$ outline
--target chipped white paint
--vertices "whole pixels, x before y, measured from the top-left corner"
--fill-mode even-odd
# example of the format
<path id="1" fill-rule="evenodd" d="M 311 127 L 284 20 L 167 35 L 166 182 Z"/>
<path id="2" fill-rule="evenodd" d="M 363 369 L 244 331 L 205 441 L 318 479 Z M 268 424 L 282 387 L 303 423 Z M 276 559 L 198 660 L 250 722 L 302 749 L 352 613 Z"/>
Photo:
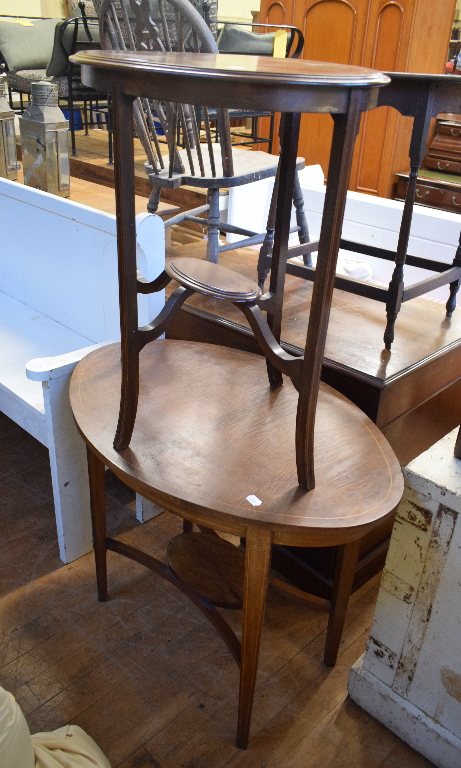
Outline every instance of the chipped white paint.
<path id="1" fill-rule="evenodd" d="M 440 768 L 458 768 L 461 764 L 461 542 L 461 462 L 453 457 L 456 429 L 404 468 L 405 490 L 397 515 L 366 652 L 352 669 L 349 682 L 349 693 L 354 700 Z"/>

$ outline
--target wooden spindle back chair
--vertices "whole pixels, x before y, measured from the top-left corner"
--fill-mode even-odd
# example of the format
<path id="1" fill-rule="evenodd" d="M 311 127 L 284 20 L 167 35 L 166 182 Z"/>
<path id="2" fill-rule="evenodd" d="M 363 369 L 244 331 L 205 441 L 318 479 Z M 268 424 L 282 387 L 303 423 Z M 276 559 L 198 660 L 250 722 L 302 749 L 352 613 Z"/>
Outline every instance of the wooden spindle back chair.
<path id="1" fill-rule="evenodd" d="M 267 235 L 229 224 L 220 220 L 219 199 L 220 190 L 275 176 L 277 172 L 278 157 L 262 152 L 251 152 L 232 146 L 228 110 L 223 108 L 212 109 L 212 118 L 216 125 L 219 142 L 214 141 L 208 107 L 206 106 L 137 98 L 134 108 L 134 118 L 137 135 L 147 156 L 146 169 L 153 188 L 147 208 L 152 214 L 157 210 L 162 188 L 174 189 L 186 184 L 208 190 L 208 203 L 183 213 L 164 223 L 168 227 L 188 220 L 207 228 L 207 260 L 217 262 L 220 250 L 219 232 L 231 232 L 246 239 L 221 247 L 225 250 L 266 242 L 264 250 L 271 249 L 272 241 L 267 246 Z M 216 41 L 199 12 L 189 0 L 103 0 L 99 12 L 102 47 L 118 50 L 212 53 L 219 53 Z M 308 242 L 309 237 L 297 178 L 295 202 L 300 243 Z M 166 141 L 168 149 L 167 155 L 162 153 L 162 141 Z M 304 160 L 298 159 L 298 169 L 304 168 Z M 185 147 L 178 147 L 178 135 Z M 206 218 L 197 218 L 205 212 Z"/>

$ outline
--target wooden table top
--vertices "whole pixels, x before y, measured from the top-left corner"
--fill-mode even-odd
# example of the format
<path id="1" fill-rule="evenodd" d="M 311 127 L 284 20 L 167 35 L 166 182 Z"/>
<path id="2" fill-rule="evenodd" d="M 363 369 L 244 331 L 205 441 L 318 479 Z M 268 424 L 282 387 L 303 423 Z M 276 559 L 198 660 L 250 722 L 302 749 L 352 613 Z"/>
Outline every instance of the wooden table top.
<path id="1" fill-rule="evenodd" d="M 460 106 L 461 84 L 461 76 L 448 76 L 444 74 L 397 72 L 385 72 L 392 79 L 389 87 L 379 92 L 378 99 L 378 106 L 390 106 L 398 110 L 402 115 L 414 117 L 418 111 L 427 112 L 431 117 L 435 117 L 441 112 L 457 112 Z"/>
<path id="2" fill-rule="evenodd" d="M 316 487 L 308 493 L 298 487 L 295 452 L 295 428 L 298 394 L 288 379 L 277 391 L 269 388 L 265 360 L 260 356 L 231 348 L 185 341 L 162 340 L 149 343 L 140 354 L 140 386 L 138 414 L 130 446 L 118 452 L 112 446 L 118 416 L 120 396 L 120 344 L 111 344 L 88 355 L 77 366 L 71 379 L 70 396 L 74 416 L 87 444 L 122 479 L 148 499 L 190 519 L 200 520 L 204 515 L 225 525 L 223 529 L 245 536 L 243 526 L 261 526 L 275 531 L 277 543 L 318 544 L 340 544 L 362 535 L 379 520 L 390 514 L 402 494 L 403 483 L 399 464 L 381 432 L 358 407 L 322 383 L 317 408 L 315 433 Z"/>
<path id="3" fill-rule="evenodd" d="M 375 70 L 347 65 L 301 60 L 227 54 L 195 53 L 175 53 L 103 50 L 99 51 L 82 51 L 69 59 L 82 67 L 82 80 L 85 85 L 110 89 L 120 87 L 129 95 L 163 99 L 189 103 L 192 92 L 200 95 L 200 103 L 208 106 L 253 109 L 265 108 L 276 111 L 345 113 L 348 109 L 350 89 L 364 90 L 362 110 L 376 107 L 378 88 L 390 82 L 386 76 Z"/>
<path id="4" fill-rule="evenodd" d="M 451 319 L 445 318 L 445 305 L 421 297 L 403 304 L 396 325 L 395 341 L 390 352 L 384 349 L 382 336 L 386 321 L 385 308 L 382 303 L 335 289 L 326 343 L 325 358 L 372 380 L 379 384 L 389 383 L 394 377 L 401 376 L 415 365 L 421 364 L 461 344 L 461 308 L 456 309 Z M 287 274 L 286 279 L 282 331 L 282 340 L 300 348 L 304 347 L 313 287 L 311 282 Z M 186 306 L 192 306 L 247 327 L 247 323 L 242 313 L 231 304 L 195 294 L 187 302 Z M 258 255 L 256 250 L 248 248 L 222 253 L 220 263 L 254 280 Z M 204 246 L 200 243 L 180 248 L 172 248 L 169 253 L 177 259 L 180 255 L 199 257 L 203 256 Z"/>

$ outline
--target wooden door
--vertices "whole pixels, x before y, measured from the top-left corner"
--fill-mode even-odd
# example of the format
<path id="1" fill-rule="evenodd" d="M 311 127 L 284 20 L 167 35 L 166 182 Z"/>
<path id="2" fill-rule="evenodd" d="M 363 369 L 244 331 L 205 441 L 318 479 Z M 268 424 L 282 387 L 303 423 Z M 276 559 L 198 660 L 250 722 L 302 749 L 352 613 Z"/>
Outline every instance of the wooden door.
<path id="1" fill-rule="evenodd" d="M 260 21 L 275 24 L 285 23 L 294 25 L 301 29 L 306 39 L 302 56 L 306 59 L 360 65 L 361 55 L 366 27 L 368 5 L 370 0 L 308 0 L 296 3 L 292 0 L 262 0 L 260 16 Z M 327 170 L 326 163 L 329 156 L 333 125 L 332 118 L 328 115 L 303 115 L 301 123 L 301 133 L 298 153 L 305 158 L 307 164 L 321 164 L 326 175 Z"/>
<path id="2" fill-rule="evenodd" d="M 436 14 L 433 0 L 371 0 L 367 29 L 361 65 L 385 71 L 403 71 L 443 73 L 454 11 L 454 0 L 438 0 Z M 364 116 L 356 147 L 349 188 L 357 191 L 392 198 L 396 180 L 395 173 L 409 169 L 408 151 L 412 124 L 412 119 L 402 117 L 394 109 L 380 108 Z"/>
<path id="3" fill-rule="evenodd" d="M 408 167 L 408 148 L 412 123 L 411 119 L 402 117 L 393 109 L 384 107 L 364 115 L 356 147 L 349 188 L 362 192 L 387 197 L 392 196 L 394 177 L 393 171 Z M 386 71 L 405 71 L 407 56 L 410 46 L 415 0 L 371 0 L 366 37 L 360 65 Z"/>
<path id="4" fill-rule="evenodd" d="M 389 0 L 297 0 L 261 0 L 260 20 L 278 24 L 284 23 L 293 24 L 301 29 L 305 37 L 304 58 L 352 64 L 390 71 L 430 72 L 443 73 L 456 0 Z M 408 148 L 412 120 L 403 118 L 391 109 L 382 108 L 365 115 L 357 142 L 349 189 L 391 198 L 396 177 L 395 172 L 408 170 Z M 325 173 L 332 132 L 332 119 L 322 115 L 303 115 L 299 154 L 305 157 L 307 164 L 321 163 Z"/>

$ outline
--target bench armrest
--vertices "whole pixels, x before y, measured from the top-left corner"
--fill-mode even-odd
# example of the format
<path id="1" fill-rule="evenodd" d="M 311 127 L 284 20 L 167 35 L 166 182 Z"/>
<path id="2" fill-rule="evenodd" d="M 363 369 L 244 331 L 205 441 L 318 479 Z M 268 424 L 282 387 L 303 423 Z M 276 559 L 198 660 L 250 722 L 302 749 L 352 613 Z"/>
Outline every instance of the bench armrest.
<path id="1" fill-rule="evenodd" d="M 33 359 L 26 364 L 26 374 L 28 379 L 36 381 L 46 381 L 60 377 L 71 373 L 77 363 L 86 355 L 94 350 L 114 342 L 112 341 L 101 342 L 76 351 L 57 356 L 40 358 Z"/>

